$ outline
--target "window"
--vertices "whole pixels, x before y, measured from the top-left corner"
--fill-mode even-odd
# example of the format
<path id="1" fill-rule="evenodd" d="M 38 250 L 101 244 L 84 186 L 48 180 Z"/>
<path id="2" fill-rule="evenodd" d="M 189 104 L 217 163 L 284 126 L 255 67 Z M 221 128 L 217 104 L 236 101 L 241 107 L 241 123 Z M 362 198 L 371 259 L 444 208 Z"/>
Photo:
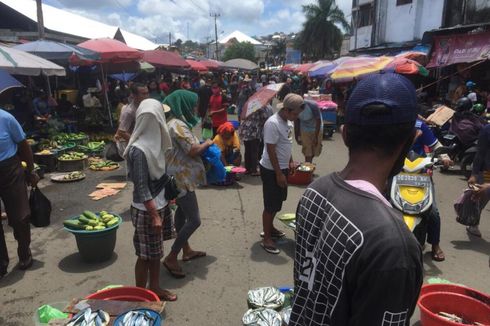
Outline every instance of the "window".
<path id="1" fill-rule="evenodd" d="M 396 2 L 396 6 L 399 6 L 408 4 L 412 3 L 412 0 L 397 0 Z"/>
<path id="2" fill-rule="evenodd" d="M 356 11 L 354 16 L 355 20 L 355 24 L 358 28 L 372 25 L 373 23 L 373 8 L 372 4 L 367 4 L 359 7 L 359 10 Z"/>

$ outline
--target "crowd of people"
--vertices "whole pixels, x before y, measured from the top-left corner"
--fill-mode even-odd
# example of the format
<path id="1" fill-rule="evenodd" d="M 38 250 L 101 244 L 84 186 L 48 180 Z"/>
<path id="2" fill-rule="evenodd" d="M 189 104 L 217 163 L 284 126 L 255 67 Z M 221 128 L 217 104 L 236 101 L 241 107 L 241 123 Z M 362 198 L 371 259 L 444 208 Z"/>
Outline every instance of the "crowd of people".
<path id="1" fill-rule="evenodd" d="M 400 74 L 385 73 L 372 75 L 339 91 L 328 79 L 323 84 L 303 78 L 285 78 L 275 112 L 271 102 L 245 119 L 240 119 L 238 129 L 228 120 L 228 112 L 236 109 L 239 117 L 248 99 L 264 85 L 280 81 L 276 75 L 251 78 L 247 75 L 224 75 L 199 79 L 152 80 L 147 83 L 120 84 L 114 90 L 120 109 L 117 131 L 114 136 L 120 156 L 127 161 L 128 177 L 134 184 L 131 207 L 131 220 L 134 227 L 133 242 L 137 259 L 135 266 L 136 285 L 149 288 L 165 301 L 177 301 L 177 295 L 161 287 L 160 264 L 175 278 L 186 276 L 178 260 L 189 261 L 206 256 L 206 251 L 194 250 L 189 241 L 201 224 L 197 188 L 206 184 L 206 169 L 200 156 L 214 144 L 221 150 L 221 160 L 224 165 L 242 165 L 241 142 L 244 146 L 244 166 L 248 175 L 261 177 L 263 190 L 263 228 L 261 246 L 270 254 L 281 253 L 275 240 L 286 235 L 274 226 L 273 220 L 287 198 L 287 176 L 296 167 L 292 155 L 293 140 L 301 144 L 306 163 L 321 154 L 323 137 L 321 112 L 317 104 L 303 98 L 311 86 L 332 94 L 339 104 L 345 119 L 340 132 L 349 153 L 348 162 L 340 172 L 319 178 L 307 188 L 298 205 L 294 272 L 295 288 L 290 325 L 341 325 L 382 324 L 396 317 L 400 325 L 408 321 L 414 310 L 423 279 L 422 249 L 386 197 L 387 183 L 402 170 L 407 152 L 414 150 L 423 155 L 426 147 L 437 149 L 439 144 L 419 114 L 417 96 L 413 84 Z M 0 195 L 19 247 L 20 268 L 25 269 L 31 266 L 29 218 L 26 183 L 35 186 L 39 179 L 33 171 L 33 157 L 21 124 L 10 114 L 0 109 Z M 486 206 L 490 184 L 489 127 L 482 125 L 479 131 L 479 148 L 469 183 L 475 187 L 474 198 Z M 432 258 L 438 262 L 446 259 L 439 243 L 441 225 L 439 213 L 434 204 L 428 224 L 428 240 L 432 245 Z M 41 94 L 33 103 L 37 120 L 50 120 L 50 99 Z M 0 278 L 6 274 L 9 261 L 2 228 L 0 235 Z M 210 130 L 210 138 L 195 134 L 195 126 Z M 174 238 L 174 243 L 165 257 L 163 241 Z M 170 187 L 174 180 L 178 195 L 170 196 Z M 467 107 L 458 109 L 463 121 Z M 174 201 L 177 208 L 173 215 L 169 204 Z M 26 161 L 26 175 L 20 161 Z M 471 92 L 467 98 L 474 104 Z"/>

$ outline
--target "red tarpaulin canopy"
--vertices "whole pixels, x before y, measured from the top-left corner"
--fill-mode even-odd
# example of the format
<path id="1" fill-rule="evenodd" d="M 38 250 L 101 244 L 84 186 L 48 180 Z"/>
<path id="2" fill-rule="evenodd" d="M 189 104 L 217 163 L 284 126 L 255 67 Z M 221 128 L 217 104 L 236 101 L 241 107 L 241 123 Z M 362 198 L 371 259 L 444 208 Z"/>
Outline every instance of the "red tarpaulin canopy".
<path id="1" fill-rule="evenodd" d="M 203 63 L 193 60 L 189 60 L 191 59 L 185 61 L 190 65 L 190 66 L 192 70 L 199 72 L 204 72 L 208 71 L 208 69 Z"/>
<path id="2" fill-rule="evenodd" d="M 101 62 L 113 62 L 111 63 L 130 61 L 140 60 L 142 58 L 142 54 L 136 49 L 132 48 L 128 46 L 122 42 L 112 39 L 106 38 L 101 39 L 94 39 L 83 42 L 77 45 L 80 47 L 91 50 L 100 54 Z"/>
<path id="3" fill-rule="evenodd" d="M 187 69 L 191 67 L 189 63 L 185 62 L 187 61 L 179 55 L 175 53 L 163 50 L 150 50 L 143 52 L 143 60 L 157 67 L 169 68 L 178 69 Z"/>
<path id="4" fill-rule="evenodd" d="M 434 45 L 430 61 L 427 67 L 429 68 L 446 66 L 459 63 L 469 63 L 482 60 L 487 60 L 490 54 L 490 32 L 486 32 L 475 34 L 463 34 L 439 36 L 434 36 Z"/>

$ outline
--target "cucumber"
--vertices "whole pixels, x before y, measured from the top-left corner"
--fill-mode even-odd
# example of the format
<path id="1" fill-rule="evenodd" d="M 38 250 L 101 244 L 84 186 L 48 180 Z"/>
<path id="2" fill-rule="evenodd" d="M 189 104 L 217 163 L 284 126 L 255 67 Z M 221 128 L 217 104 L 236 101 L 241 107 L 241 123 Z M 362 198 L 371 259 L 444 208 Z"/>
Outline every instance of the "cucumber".
<path id="1" fill-rule="evenodd" d="M 87 225 L 93 226 L 97 226 L 98 224 L 98 220 L 93 220 L 88 218 L 84 215 L 83 215 L 79 217 L 79 221 L 84 224 Z"/>
<path id="2" fill-rule="evenodd" d="M 104 226 L 96 226 L 95 225 L 94 230 L 103 230 L 107 228 Z"/>
<path id="3" fill-rule="evenodd" d="M 88 218 L 93 220 L 97 220 L 98 219 L 97 215 L 96 215 L 92 212 L 87 210 L 86 209 L 83 213 L 84 216 Z"/>
<path id="4" fill-rule="evenodd" d="M 63 223 L 65 227 L 66 227 L 70 229 L 79 230 L 84 230 L 85 228 L 85 226 L 81 224 L 78 220 L 65 220 Z"/>
<path id="5" fill-rule="evenodd" d="M 110 220 L 110 221 L 106 223 L 107 227 L 110 227 L 116 225 L 118 222 L 119 224 L 119 219 L 116 217 Z"/>
<path id="6" fill-rule="evenodd" d="M 94 227 L 89 225 L 88 224 L 85 228 L 86 231 L 93 231 L 94 229 Z"/>

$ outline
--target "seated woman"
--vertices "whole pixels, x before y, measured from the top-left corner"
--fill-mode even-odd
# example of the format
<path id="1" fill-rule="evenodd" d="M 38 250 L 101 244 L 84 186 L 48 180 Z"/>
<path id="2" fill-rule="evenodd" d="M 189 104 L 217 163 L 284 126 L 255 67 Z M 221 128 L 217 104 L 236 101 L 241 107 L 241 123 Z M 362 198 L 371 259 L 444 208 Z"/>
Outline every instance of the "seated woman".
<path id="1" fill-rule="evenodd" d="M 238 136 L 233 126 L 230 122 L 226 122 L 220 126 L 217 130 L 217 134 L 212 141 L 219 147 L 222 152 L 222 161 L 225 166 L 233 165 L 236 166 L 240 166 L 241 162 L 240 143 Z"/>

